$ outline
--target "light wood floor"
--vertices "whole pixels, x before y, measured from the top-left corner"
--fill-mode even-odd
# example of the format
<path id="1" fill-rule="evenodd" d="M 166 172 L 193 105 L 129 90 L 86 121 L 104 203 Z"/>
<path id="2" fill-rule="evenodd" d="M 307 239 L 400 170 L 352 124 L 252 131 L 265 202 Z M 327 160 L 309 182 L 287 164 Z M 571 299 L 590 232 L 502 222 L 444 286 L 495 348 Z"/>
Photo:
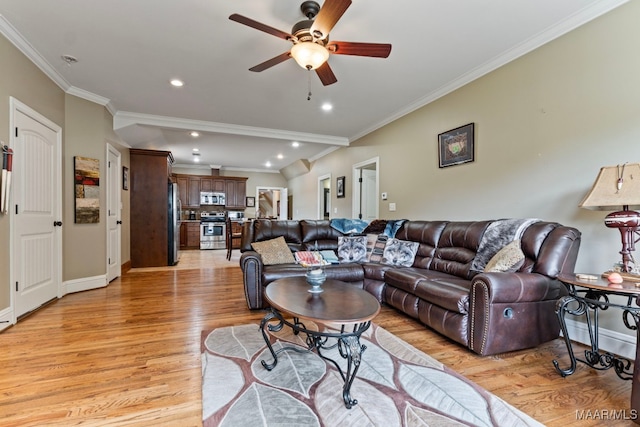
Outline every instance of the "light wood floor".
<path id="1" fill-rule="evenodd" d="M 123 426 L 201 426 L 201 385 L 200 346 L 201 332 L 215 327 L 259 322 L 263 313 L 246 309 L 237 250 L 230 262 L 225 260 L 225 251 L 184 251 L 177 267 L 142 269 L 133 269 L 104 288 L 68 295 L 31 315 L 0 334 L 0 426 Z M 599 372 L 580 365 L 574 375 L 563 379 L 553 370 L 552 359 L 560 358 L 564 367 L 569 362 L 562 340 L 555 340 L 536 349 L 489 357 L 480 357 L 432 332 L 406 316 L 384 306 L 375 322 L 454 369 L 548 426 L 635 425 L 629 421 L 610 421 L 595 417 L 606 411 L 629 411 L 631 381 L 622 381 L 611 371 Z M 590 411 L 591 419 L 578 419 L 577 411 Z"/>

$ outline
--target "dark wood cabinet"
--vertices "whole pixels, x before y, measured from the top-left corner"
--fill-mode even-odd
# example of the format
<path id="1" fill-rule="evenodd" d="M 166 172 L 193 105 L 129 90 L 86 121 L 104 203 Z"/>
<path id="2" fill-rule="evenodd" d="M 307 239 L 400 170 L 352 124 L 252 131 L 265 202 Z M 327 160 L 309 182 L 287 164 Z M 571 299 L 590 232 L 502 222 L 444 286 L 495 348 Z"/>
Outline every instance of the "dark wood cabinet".
<path id="1" fill-rule="evenodd" d="M 233 209 L 245 209 L 246 186 L 246 182 L 247 178 L 226 178 L 226 208 Z"/>
<path id="2" fill-rule="evenodd" d="M 212 178 L 201 177 L 200 180 L 200 191 L 203 192 L 210 192 L 214 191 L 213 186 L 213 182 Z"/>
<path id="3" fill-rule="evenodd" d="M 180 228 L 180 249 L 185 249 L 187 246 L 187 223 L 182 222 Z"/>
<path id="4" fill-rule="evenodd" d="M 223 178 L 213 178 L 212 181 L 212 191 L 217 192 L 226 192 L 226 180 Z"/>
<path id="5" fill-rule="evenodd" d="M 174 176 L 175 181 L 178 185 L 179 196 L 182 208 L 188 207 L 188 180 L 186 177 L 178 176 Z"/>
<path id="6" fill-rule="evenodd" d="M 169 201 L 168 196 L 169 184 L 171 180 L 171 165 L 174 161 L 171 152 L 165 151 L 130 149 L 130 166 L 129 177 L 130 199 L 130 219 L 131 235 L 130 239 L 131 261 L 131 267 L 135 268 L 139 267 L 168 266 L 169 231 L 168 226 L 168 211 Z"/>
<path id="7" fill-rule="evenodd" d="M 200 207 L 200 177 L 189 177 L 188 180 L 187 190 L 188 198 L 188 207 Z"/>
<path id="8" fill-rule="evenodd" d="M 198 249 L 200 246 L 200 223 L 194 222 L 190 222 L 186 224 L 187 226 L 187 233 L 186 244 L 187 248 L 194 249 Z"/>

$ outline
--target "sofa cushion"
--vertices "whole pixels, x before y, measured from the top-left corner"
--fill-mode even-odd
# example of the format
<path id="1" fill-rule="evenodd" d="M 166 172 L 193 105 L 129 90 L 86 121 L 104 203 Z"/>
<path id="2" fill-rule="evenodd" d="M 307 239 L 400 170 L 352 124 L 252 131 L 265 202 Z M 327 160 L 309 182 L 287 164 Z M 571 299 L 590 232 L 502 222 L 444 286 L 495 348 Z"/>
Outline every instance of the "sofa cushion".
<path id="1" fill-rule="evenodd" d="M 331 227 L 329 220 L 301 220 L 300 225 L 302 244 L 304 250 L 336 250 L 338 237 L 343 235 L 339 231 Z"/>
<path id="2" fill-rule="evenodd" d="M 501 249 L 490 259 L 483 272 L 515 272 L 524 264 L 525 258 L 524 254 L 520 248 L 521 244 L 520 240 L 514 240 Z"/>
<path id="3" fill-rule="evenodd" d="M 413 264 L 419 244 L 418 242 L 414 242 L 401 240 L 395 238 L 391 238 L 387 242 L 384 249 L 381 263 L 383 264 L 396 266 L 411 267 Z"/>
<path id="4" fill-rule="evenodd" d="M 269 265 L 291 263 L 295 263 L 295 259 L 284 238 L 281 236 L 274 239 L 258 242 L 253 242 L 252 247 L 261 257 L 264 265 Z"/>
<path id="5" fill-rule="evenodd" d="M 393 269 L 385 272 L 385 282 L 387 286 L 395 288 L 429 302 L 451 311 L 464 314 L 468 312 L 470 285 L 471 281 L 440 272 L 415 268 L 406 268 L 404 269 Z"/>
<path id="6" fill-rule="evenodd" d="M 366 261 L 367 251 L 366 247 L 367 241 L 367 236 L 355 236 L 351 237 L 345 236 L 340 236 L 338 239 L 338 249 L 337 254 L 340 262 L 362 262 Z"/>

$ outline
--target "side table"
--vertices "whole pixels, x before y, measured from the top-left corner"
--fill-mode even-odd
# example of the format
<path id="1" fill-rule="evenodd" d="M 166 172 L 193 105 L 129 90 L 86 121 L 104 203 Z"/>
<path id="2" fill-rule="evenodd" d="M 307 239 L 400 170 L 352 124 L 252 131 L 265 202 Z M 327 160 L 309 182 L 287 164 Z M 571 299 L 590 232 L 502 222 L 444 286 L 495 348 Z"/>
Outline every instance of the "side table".
<path id="1" fill-rule="evenodd" d="M 580 279 L 574 274 L 562 274 L 557 277 L 568 287 L 569 295 L 560 298 L 556 305 L 556 311 L 570 358 L 571 364 L 567 369 L 561 369 L 557 360 L 553 361 L 555 369 L 561 376 L 565 377 L 574 373 L 578 361 L 595 369 L 602 370 L 613 368 L 618 376 L 624 380 L 632 380 L 631 407 L 634 422 L 639 423 L 638 416 L 640 412 L 640 349 L 639 345 L 640 335 L 640 284 L 628 281 L 624 281 L 616 287 L 610 285 L 607 280 L 596 274 L 597 279 L 591 280 Z M 634 364 L 628 359 L 600 350 L 598 339 L 599 328 L 598 319 L 599 311 L 606 310 L 611 307 L 621 309 L 623 322 L 628 329 L 636 331 L 636 354 Z M 584 359 L 577 358 L 574 353 L 568 332 L 565 318 L 566 314 L 585 317 L 590 339 L 590 349 L 585 350 Z M 626 298 L 626 304 L 620 304 L 609 301 L 612 294 Z"/>

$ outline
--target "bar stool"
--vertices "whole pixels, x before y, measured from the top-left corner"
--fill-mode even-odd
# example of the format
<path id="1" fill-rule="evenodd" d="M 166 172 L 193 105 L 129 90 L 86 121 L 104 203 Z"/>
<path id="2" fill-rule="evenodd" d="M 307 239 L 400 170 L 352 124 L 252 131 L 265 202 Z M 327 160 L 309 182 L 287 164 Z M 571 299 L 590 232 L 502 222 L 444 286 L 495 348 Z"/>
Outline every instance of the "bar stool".
<path id="1" fill-rule="evenodd" d="M 239 232 L 234 232 L 231 220 L 227 215 L 226 220 L 226 237 L 227 257 L 226 255 L 227 261 L 231 259 L 232 252 L 234 239 L 241 239 L 243 233 Z"/>

